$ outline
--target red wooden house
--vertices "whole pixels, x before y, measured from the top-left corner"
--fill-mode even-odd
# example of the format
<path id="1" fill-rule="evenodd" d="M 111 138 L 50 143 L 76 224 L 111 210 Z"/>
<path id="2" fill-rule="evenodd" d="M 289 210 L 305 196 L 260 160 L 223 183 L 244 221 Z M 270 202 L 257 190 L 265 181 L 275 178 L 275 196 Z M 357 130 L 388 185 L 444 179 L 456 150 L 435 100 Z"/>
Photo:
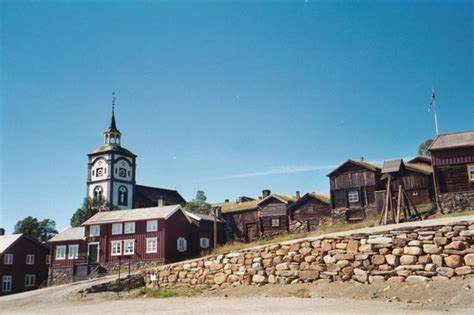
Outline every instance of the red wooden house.
<path id="1" fill-rule="evenodd" d="M 105 271 L 115 270 L 119 264 L 130 264 L 132 269 L 181 260 L 194 256 L 200 250 L 193 248 L 192 240 L 194 228 L 189 218 L 179 205 L 170 206 L 99 212 L 84 223 L 82 227 L 69 229 L 59 234 L 50 241 L 53 253 L 52 264 L 52 269 L 57 271 L 55 275 L 56 279 L 66 278 L 66 282 L 73 281 L 76 276 L 86 276 L 102 267 Z M 61 274 L 62 270 L 66 270 L 66 273 Z"/>
<path id="2" fill-rule="evenodd" d="M 49 257 L 49 248 L 43 244 L 23 234 L 16 234 L 12 235 L 0 235 L 0 281 L 1 279 L 0 295 L 4 295 L 26 291 L 34 289 L 46 284 L 48 275 Z"/>
<path id="3" fill-rule="evenodd" d="M 190 220 L 193 226 L 193 230 L 191 239 L 192 245 L 191 247 L 194 255 L 198 255 L 202 251 L 211 250 L 214 246 L 214 217 L 209 215 L 197 213 L 193 213 L 186 211 L 186 214 Z M 218 215 L 216 219 L 217 239 L 217 245 L 224 244 L 226 243 L 226 233 L 227 223 Z"/>

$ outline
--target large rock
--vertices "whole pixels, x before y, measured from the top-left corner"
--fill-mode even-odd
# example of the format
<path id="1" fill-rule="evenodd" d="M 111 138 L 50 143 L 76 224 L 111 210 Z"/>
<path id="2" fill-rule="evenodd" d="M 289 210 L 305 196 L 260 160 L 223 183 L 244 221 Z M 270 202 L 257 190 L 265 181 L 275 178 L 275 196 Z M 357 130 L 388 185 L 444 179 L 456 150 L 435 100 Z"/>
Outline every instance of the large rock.
<path id="1" fill-rule="evenodd" d="M 368 276 L 367 272 L 364 270 L 357 268 L 356 268 L 352 271 L 354 271 L 354 275 L 356 280 L 363 283 L 367 282 Z"/>
<path id="2" fill-rule="evenodd" d="M 455 268 L 460 267 L 462 264 L 462 256 L 458 255 L 451 255 L 449 256 L 444 258 L 445 263 L 448 267 Z"/>
<path id="3" fill-rule="evenodd" d="M 404 248 L 404 254 L 407 255 L 411 255 L 418 256 L 423 254 L 423 252 L 421 248 L 419 247 L 411 247 L 407 246 L 405 247 Z"/>
<path id="4" fill-rule="evenodd" d="M 392 242 L 392 238 L 390 237 L 376 237 L 372 238 L 369 238 L 367 241 L 368 244 L 391 244 Z"/>
<path id="5" fill-rule="evenodd" d="M 431 259 L 434 264 L 440 267 L 441 267 L 443 263 L 442 256 L 440 255 L 431 255 Z"/>
<path id="6" fill-rule="evenodd" d="M 427 277 L 415 275 L 411 275 L 406 278 L 406 282 L 425 282 L 429 280 Z"/>
<path id="7" fill-rule="evenodd" d="M 392 266 L 398 265 L 399 263 L 399 257 L 392 254 L 388 254 L 390 255 L 386 255 L 385 258 L 388 264 Z"/>
<path id="8" fill-rule="evenodd" d="M 346 247 L 347 253 L 357 254 L 356 253 L 358 252 L 359 242 L 360 241 L 354 240 L 349 240 L 347 244 L 347 249 Z"/>
<path id="9" fill-rule="evenodd" d="M 458 275 L 466 275 L 471 273 L 472 271 L 471 267 L 469 266 L 462 266 L 464 267 L 459 267 L 455 269 L 455 273 Z"/>
<path id="10" fill-rule="evenodd" d="M 439 246 L 446 245 L 448 240 L 446 237 L 435 237 L 434 239 L 434 243 Z"/>
<path id="11" fill-rule="evenodd" d="M 454 241 L 444 247 L 444 249 L 464 250 L 466 247 L 465 243 L 461 241 Z"/>
<path id="12" fill-rule="evenodd" d="M 255 274 L 254 276 L 253 274 L 252 281 L 253 283 L 262 284 L 266 282 L 266 280 L 265 276 L 257 274 Z"/>
<path id="13" fill-rule="evenodd" d="M 373 255 L 371 260 L 372 262 L 372 264 L 376 265 L 380 265 L 385 263 L 385 257 L 382 255 Z"/>
<path id="14" fill-rule="evenodd" d="M 327 264 L 336 262 L 336 260 L 333 256 L 327 255 L 323 257 L 323 261 Z"/>
<path id="15" fill-rule="evenodd" d="M 224 273 L 220 272 L 220 273 L 215 274 L 213 278 L 215 284 L 219 285 L 225 282 L 227 278 L 227 275 Z"/>
<path id="16" fill-rule="evenodd" d="M 362 245 L 358 248 L 360 252 L 372 252 L 372 244 L 364 244 Z"/>
<path id="17" fill-rule="evenodd" d="M 468 254 L 464 256 L 464 261 L 466 265 L 470 266 L 474 266 L 474 254 Z"/>
<path id="18" fill-rule="evenodd" d="M 400 261 L 401 265 L 413 265 L 417 262 L 417 258 L 416 256 L 408 255 L 404 255 L 400 257 Z"/>
<path id="19" fill-rule="evenodd" d="M 299 272 L 299 278 L 304 281 L 315 280 L 319 278 L 319 272 L 314 270 L 305 270 Z"/>
<path id="20" fill-rule="evenodd" d="M 453 268 L 445 267 L 440 267 L 436 269 L 437 273 L 441 276 L 448 277 L 452 277 L 454 274 L 454 270 Z"/>
<path id="21" fill-rule="evenodd" d="M 423 251 L 427 254 L 437 254 L 441 252 L 441 248 L 436 245 L 432 244 L 424 244 L 423 247 Z"/>
<path id="22" fill-rule="evenodd" d="M 281 263 L 279 264 L 278 264 L 275 266 L 276 270 L 281 271 L 281 270 L 285 270 L 289 269 L 288 266 L 288 264 L 286 263 Z"/>

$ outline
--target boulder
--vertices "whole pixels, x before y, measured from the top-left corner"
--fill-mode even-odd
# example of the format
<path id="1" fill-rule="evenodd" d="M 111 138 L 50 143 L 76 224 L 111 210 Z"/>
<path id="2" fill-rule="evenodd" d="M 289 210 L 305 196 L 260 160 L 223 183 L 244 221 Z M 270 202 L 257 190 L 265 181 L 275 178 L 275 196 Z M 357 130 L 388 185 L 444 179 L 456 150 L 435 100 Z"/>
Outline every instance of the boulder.
<path id="1" fill-rule="evenodd" d="M 444 247 L 444 249 L 464 250 L 466 247 L 465 243 L 462 241 L 454 241 Z"/>
<path id="2" fill-rule="evenodd" d="M 446 237 L 435 237 L 434 239 L 434 243 L 439 246 L 446 245 L 448 240 Z"/>
<path id="3" fill-rule="evenodd" d="M 367 241 L 368 244 L 391 244 L 392 242 L 392 238 L 390 237 L 376 237 L 372 238 L 369 238 Z"/>
<path id="4" fill-rule="evenodd" d="M 400 264 L 403 265 L 413 265 L 417 262 L 417 258 L 416 256 L 408 255 L 402 255 L 400 259 Z"/>
<path id="5" fill-rule="evenodd" d="M 466 275 L 471 273 L 472 271 L 471 267 L 469 266 L 462 266 L 464 267 L 459 267 L 455 269 L 455 273 L 458 275 Z"/>
<path id="6" fill-rule="evenodd" d="M 366 271 L 358 268 L 355 268 L 354 271 L 354 275 L 356 280 L 363 283 L 367 282 L 368 276 Z"/>
<path id="7" fill-rule="evenodd" d="M 266 282 L 266 280 L 265 276 L 257 274 L 255 275 L 253 275 L 252 280 L 253 283 L 262 284 Z"/>
<path id="8" fill-rule="evenodd" d="M 314 270 L 305 270 L 299 272 L 299 278 L 304 281 L 315 280 L 319 278 L 319 272 Z"/>
<path id="9" fill-rule="evenodd" d="M 354 240 L 349 240 L 347 244 L 347 249 L 346 247 L 347 253 L 357 254 L 356 253 L 358 252 L 359 242 L 360 241 Z"/>
<path id="10" fill-rule="evenodd" d="M 460 267 L 462 264 L 462 256 L 458 255 L 451 255 L 449 256 L 444 258 L 445 263 L 448 267 L 455 268 Z"/>
<path id="11" fill-rule="evenodd" d="M 333 257 L 329 255 L 327 255 L 323 257 L 323 261 L 327 264 L 336 262 L 336 259 Z"/>
<path id="12" fill-rule="evenodd" d="M 432 244 L 424 244 L 423 247 L 423 251 L 427 254 L 437 254 L 441 252 L 441 248 L 436 245 Z"/>
<path id="13" fill-rule="evenodd" d="M 452 277 L 454 274 L 454 270 L 453 268 L 445 267 L 440 267 L 436 269 L 437 273 L 441 276 L 446 277 Z"/>
<path id="14" fill-rule="evenodd" d="M 387 255 L 386 254 L 385 258 L 388 264 L 394 266 L 399 264 L 399 257 L 395 255 L 391 254 Z"/>
<path id="15" fill-rule="evenodd" d="M 288 268 L 288 264 L 286 263 L 282 263 L 278 264 L 275 266 L 276 270 L 280 271 L 283 270 L 287 270 Z"/>
<path id="16" fill-rule="evenodd" d="M 376 265 L 380 265 L 385 263 L 385 256 L 381 255 L 373 255 L 371 260 L 372 262 L 372 264 Z"/>
<path id="17" fill-rule="evenodd" d="M 407 277 L 405 281 L 408 282 L 425 282 L 429 280 L 427 277 L 415 275 L 411 275 Z"/>
<path id="18" fill-rule="evenodd" d="M 227 278 L 227 275 L 224 273 L 220 272 L 220 273 L 215 274 L 213 278 L 215 284 L 219 285 L 225 282 Z"/>
<path id="19" fill-rule="evenodd" d="M 422 254 L 423 252 L 421 248 L 419 247 L 412 247 L 406 246 L 403 251 L 405 255 L 411 255 L 418 256 Z"/>
<path id="20" fill-rule="evenodd" d="M 468 254 L 464 256 L 464 261 L 467 266 L 474 266 L 474 254 Z"/>

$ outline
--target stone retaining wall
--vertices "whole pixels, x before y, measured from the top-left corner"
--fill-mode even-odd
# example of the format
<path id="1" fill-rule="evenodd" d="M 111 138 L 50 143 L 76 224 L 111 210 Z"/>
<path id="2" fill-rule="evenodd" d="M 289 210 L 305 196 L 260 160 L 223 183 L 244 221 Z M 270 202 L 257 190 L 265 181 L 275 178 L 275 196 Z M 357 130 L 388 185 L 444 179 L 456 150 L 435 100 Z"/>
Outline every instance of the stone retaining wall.
<path id="1" fill-rule="evenodd" d="M 144 279 L 147 286 L 200 285 L 216 285 L 220 286 L 277 283 L 283 284 L 321 281 L 347 281 L 351 280 L 370 283 L 376 281 L 426 281 L 432 278 L 445 279 L 470 276 L 474 271 L 474 223 L 465 221 L 450 225 L 406 228 L 374 234 L 357 234 L 341 237 L 315 238 L 262 246 L 256 248 L 229 253 L 224 255 L 212 256 L 158 267 L 143 271 Z"/>
<path id="2" fill-rule="evenodd" d="M 445 193 L 439 195 L 439 205 L 441 209 L 444 213 L 456 212 L 460 212 L 465 211 L 474 210 L 474 192 L 465 192 L 463 193 Z"/>

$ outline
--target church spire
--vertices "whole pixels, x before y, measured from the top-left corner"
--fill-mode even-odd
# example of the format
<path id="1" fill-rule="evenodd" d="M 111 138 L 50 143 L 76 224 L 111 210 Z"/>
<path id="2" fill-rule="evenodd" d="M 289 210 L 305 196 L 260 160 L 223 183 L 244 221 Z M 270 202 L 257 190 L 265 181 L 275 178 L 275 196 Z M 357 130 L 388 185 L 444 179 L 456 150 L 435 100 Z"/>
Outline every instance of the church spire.
<path id="1" fill-rule="evenodd" d="M 120 140 L 121 134 L 119 130 L 117 129 L 115 119 L 115 102 L 116 98 L 115 96 L 115 92 L 113 92 L 112 95 L 112 115 L 110 125 L 108 129 L 104 132 L 104 143 L 106 144 L 119 145 L 120 147 Z"/>

